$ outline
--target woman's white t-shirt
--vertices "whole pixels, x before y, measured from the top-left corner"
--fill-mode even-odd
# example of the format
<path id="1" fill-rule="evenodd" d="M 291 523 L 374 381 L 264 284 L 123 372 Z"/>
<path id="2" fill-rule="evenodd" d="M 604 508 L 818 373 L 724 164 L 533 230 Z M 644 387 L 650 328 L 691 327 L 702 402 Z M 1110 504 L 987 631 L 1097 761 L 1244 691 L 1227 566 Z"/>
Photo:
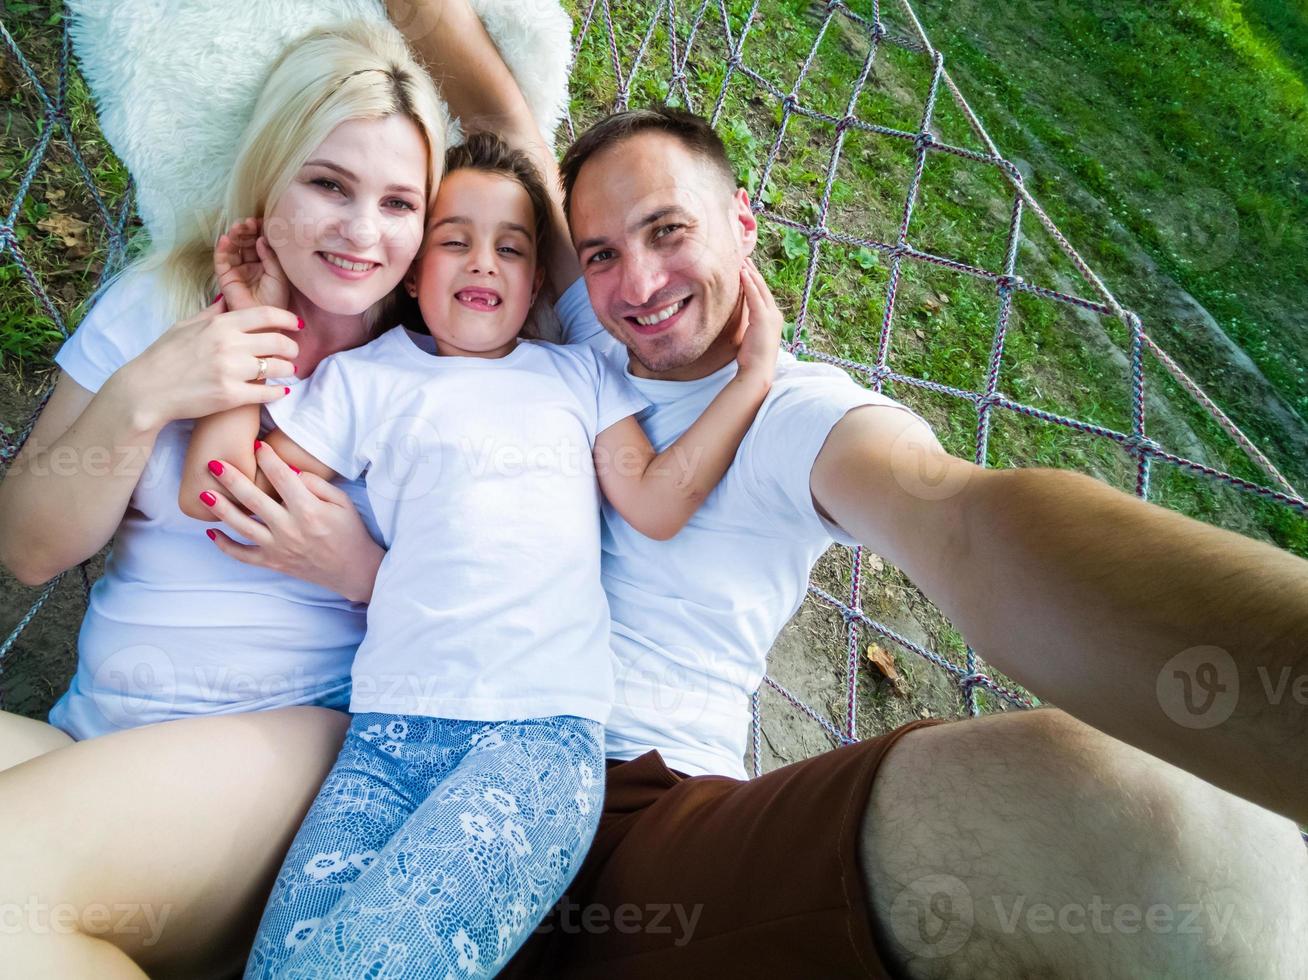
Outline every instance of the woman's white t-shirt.
<path id="1" fill-rule="evenodd" d="M 181 420 L 163 427 L 114 537 L 103 575 L 94 583 L 78 640 L 78 666 L 68 690 L 51 709 L 49 721 L 79 740 L 138 725 L 196 715 L 220 714 L 304 704 L 344 708 L 350 699 L 350 666 L 366 625 L 366 608 L 321 587 L 234 560 L 221 553 L 203 532 L 211 525 L 184 516 L 176 502 L 193 420 Z M 109 286 L 54 358 L 66 375 L 93 393 L 117 370 L 145 350 L 170 324 L 155 275 L 126 275 Z M 377 540 L 381 540 L 361 481 L 339 481 Z M 107 466 L 123 465 L 122 453 L 111 452 Z"/>
<path id="2" fill-rule="evenodd" d="M 367 345 L 330 356 L 289 396 L 270 405 L 270 415 L 286 435 L 343 477 L 362 477 L 387 550 L 368 611 L 367 633 L 354 661 L 351 711 L 497 721 L 570 714 L 604 722 L 612 704 L 612 672 L 608 607 L 600 580 L 600 494 L 591 455 L 597 434 L 648 404 L 594 349 L 523 340 L 504 358 L 446 357 L 432 354 L 430 337 L 397 327 Z"/>

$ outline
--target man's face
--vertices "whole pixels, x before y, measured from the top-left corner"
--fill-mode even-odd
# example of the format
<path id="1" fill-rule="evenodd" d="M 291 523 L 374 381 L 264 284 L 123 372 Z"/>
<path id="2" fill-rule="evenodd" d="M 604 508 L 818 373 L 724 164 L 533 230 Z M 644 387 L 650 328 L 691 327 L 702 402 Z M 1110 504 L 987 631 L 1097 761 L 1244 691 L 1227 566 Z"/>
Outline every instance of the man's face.
<path id="1" fill-rule="evenodd" d="M 632 373 L 676 380 L 704 376 L 732 359 L 739 312 L 741 265 L 756 242 L 756 224 L 746 194 L 672 136 L 644 131 L 598 153 L 584 164 L 573 187 L 570 226 L 594 311 L 608 331 L 626 345 L 636 362 Z"/>

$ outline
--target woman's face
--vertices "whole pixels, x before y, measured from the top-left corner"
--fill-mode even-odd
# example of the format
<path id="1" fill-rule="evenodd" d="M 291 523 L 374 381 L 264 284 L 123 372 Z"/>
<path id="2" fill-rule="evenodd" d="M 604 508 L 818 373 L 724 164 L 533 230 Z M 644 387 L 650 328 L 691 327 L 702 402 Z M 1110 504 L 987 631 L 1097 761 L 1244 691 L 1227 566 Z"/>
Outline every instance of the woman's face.
<path id="1" fill-rule="evenodd" d="M 520 183 L 506 177 L 472 169 L 459 169 L 444 176 L 434 204 L 423 249 L 406 284 L 419 303 L 423 317 L 440 353 L 458 356 L 500 357 L 513 348 L 544 274 L 537 266 L 534 233 L 535 217 L 530 197 Z"/>
<path id="2" fill-rule="evenodd" d="M 412 119 L 398 114 L 379 119 L 356 119 L 342 123 L 317 147 L 264 217 L 263 231 L 296 294 L 318 309 L 336 315 L 361 315 L 391 292 L 405 275 L 422 242 L 429 157 L 425 140 Z"/>

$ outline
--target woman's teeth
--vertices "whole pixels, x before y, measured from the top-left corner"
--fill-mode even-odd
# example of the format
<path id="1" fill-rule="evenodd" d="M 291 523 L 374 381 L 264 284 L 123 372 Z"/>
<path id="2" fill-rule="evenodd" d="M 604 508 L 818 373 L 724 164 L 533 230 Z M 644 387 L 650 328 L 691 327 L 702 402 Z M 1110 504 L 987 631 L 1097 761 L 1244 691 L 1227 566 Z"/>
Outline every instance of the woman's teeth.
<path id="1" fill-rule="evenodd" d="M 656 313 L 648 316 L 635 318 L 636 322 L 643 326 L 653 326 L 674 315 L 682 309 L 688 301 L 688 299 L 684 299 Z"/>
<path id="2" fill-rule="evenodd" d="M 345 270 L 362 272 L 370 270 L 377 263 L 367 263 L 351 262 L 328 253 L 322 253 L 326 261 Z"/>

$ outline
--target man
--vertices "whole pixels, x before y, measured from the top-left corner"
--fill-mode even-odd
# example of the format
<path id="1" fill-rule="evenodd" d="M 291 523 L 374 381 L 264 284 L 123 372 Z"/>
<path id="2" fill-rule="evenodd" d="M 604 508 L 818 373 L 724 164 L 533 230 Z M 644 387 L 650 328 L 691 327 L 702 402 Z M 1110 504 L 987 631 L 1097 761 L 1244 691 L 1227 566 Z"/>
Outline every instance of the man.
<path id="1" fill-rule="evenodd" d="M 1147 504 L 1077 474 L 1030 470 L 990 471 L 945 455 L 922 419 L 827 368 L 783 358 L 772 391 L 726 478 L 686 529 L 669 543 L 644 540 L 611 512 L 605 513 L 605 582 L 613 615 L 618 697 L 608 729 L 608 790 L 601 830 L 568 895 L 510 966 L 513 975 L 1016 976 L 1083 975 L 1290 976 L 1308 954 L 1308 854 L 1290 817 L 1308 823 L 1306 718 L 1302 702 L 1271 696 L 1261 678 L 1301 678 L 1308 670 L 1308 562 Z M 570 236 L 599 323 L 589 335 L 566 338 L 612 349 L 654 406 L 641 420 L 655 445 L 668 445 L 730 376 L 740 320 L 739 267 L 756 245 L 756 221 L 715 136 L 703 120 L 658 110 L 610 116 L 581 136 L 561 163 Z M 997 668 L 1061 707 L 950 723 L 919 722 L 748 781 L 741 780 L 749 701 L 775 635 L 800 602 L 810 565 L 833 539 L 861 543 L 906 571 Z M 493 65 L 473 80 L 488 105 L 512 95 Z M 527 126 L 499 114 L 483 123 L 539 144 Z M 1219 714 L 1191 718 L 1191 683 Z M 569 282 L 569 258 L 561 249 L 551 276 Z M 575 285 L 560 302 L 585 302 Z"/>

